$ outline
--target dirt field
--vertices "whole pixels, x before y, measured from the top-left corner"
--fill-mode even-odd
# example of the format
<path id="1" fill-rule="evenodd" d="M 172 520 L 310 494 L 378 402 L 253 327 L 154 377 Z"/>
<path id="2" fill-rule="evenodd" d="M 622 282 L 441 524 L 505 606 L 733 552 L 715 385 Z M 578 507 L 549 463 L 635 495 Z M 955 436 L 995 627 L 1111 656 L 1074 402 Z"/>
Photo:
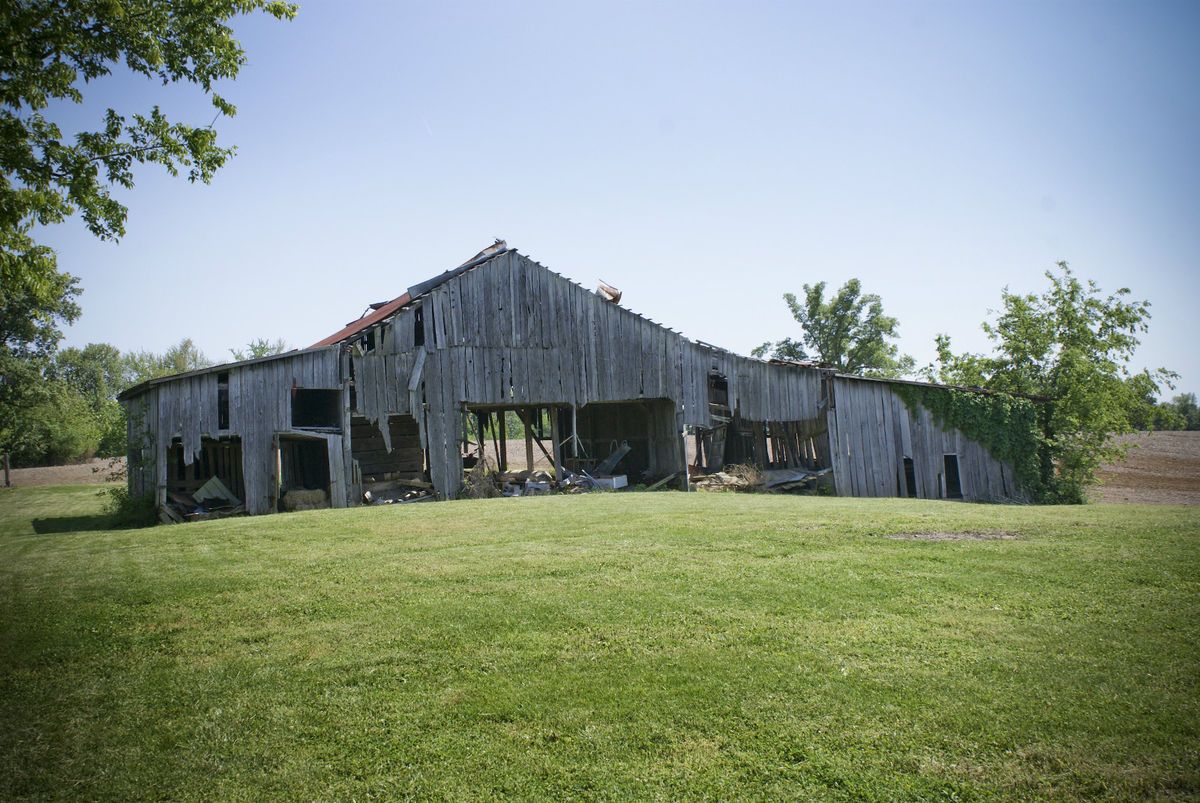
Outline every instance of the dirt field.
<path id="1" fill-rule="evenodd" d="M 1153 432 L 1122 436 L 1121 440 L 1132 445 L 1125 462 L 1106 467 L 1100 472 L 1101 484 L 1093 493 L 1093 501 L 1108 503 L 1181 504 L 1200 504 L 1200 432 Z M 83 464 L 40 468 L 14 469 L 12 473 L 13 485 L 20 486 L 82 484 L 106 482 L 109 460 L 94 460 Z M 509 466 L 524 467 L 524 444 L 509 443 Z M 548 468 L 548 462 L 539 450 L 535 450 L 537 468 Z"/>
<path id="2" fill-rule="evenodd" d="M 103 483 L 108 481 L 111 460 L 98 458 L 84 463 L 60 466 L 12 469 L 11 474 L 12 485 L 17 487 Z M 124 458 L 118 458 L 118 463 L 123 466 Z"/>
<path id="3" fill-rule="evenodd" d="M 1152 432 L 1122 436 L 1120 440 L 1131 445 L 1127 458 L 1124 462 L 1109 466 L 1100 472 L 1101 485 L 1093 491 L 1093 500 L 1108 503 L 1179 504 L 1200 504 L 1200 432 Z"/>

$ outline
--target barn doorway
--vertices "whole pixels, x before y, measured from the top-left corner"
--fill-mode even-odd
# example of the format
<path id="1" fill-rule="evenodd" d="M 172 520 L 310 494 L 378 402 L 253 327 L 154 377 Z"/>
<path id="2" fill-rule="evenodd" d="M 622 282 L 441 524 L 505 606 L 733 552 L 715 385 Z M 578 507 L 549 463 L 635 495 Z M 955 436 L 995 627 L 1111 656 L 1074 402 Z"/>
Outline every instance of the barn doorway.
<path id="1" fill-rule="evenodd" d="M 215 477 L 239 500 L 245 499 L 245 488 L 243 474 L 242 445 L 240 437 L 208 438 L 201 439 L 201 451 L 187 463 L 181 438 L 173 439 L 168 449 L 166 464 L 166 486 L 169 500 L 174 495 L 178 497 L 177 503 L 182 507 L 195 506 L 194 501 L 183 498 L 194 493 Z"/>
<path id="2" fill-rule="evenodd" d="M 284 511 L 293 511 L 326 508 L 330 506 L 330 478 L 328 442 L 320 438 L 308 438 L 292 436 L 278 436 L 277 461 L 279 489 L 277 509 Z"/>

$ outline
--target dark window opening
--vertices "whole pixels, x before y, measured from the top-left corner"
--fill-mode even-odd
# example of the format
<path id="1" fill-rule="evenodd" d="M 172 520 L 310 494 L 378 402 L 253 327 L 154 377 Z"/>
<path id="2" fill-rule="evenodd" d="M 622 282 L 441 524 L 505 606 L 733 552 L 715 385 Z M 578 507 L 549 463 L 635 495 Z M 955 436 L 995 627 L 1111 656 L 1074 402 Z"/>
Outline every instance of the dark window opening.
<path id="1" fill-rule="evenodd" d="M 832 410 L 836 409 L 833 379 L 828 373 L 822 373 L 821 380 L 821 405 L 827 405 L 828 409 Z"/>
<path id="2" fill-rule="evenodd" d="M 709 403 L 728 407 L 728 378 L 714 371 L 709 373 L 708 382 Z"/>
<path id="3" fill-rule="evenodd" d="M 297 428 L 315 428 L 340 430 L 342 414 L 341 403 L 341 391 L 337 389 L 312 389 L 294 388 L 292 394 L 292 427 Z"/>
<path id="4" fill-rule="evenodd" d="M 413 317 L 414 321 L 414 346 L 423 346 L 425 342 L 425 336 L 423 310 L 421 307 L 416 307 Z"/>
<path id="5" fill-rule="evenodd" d="M 959 499 L 963 498 L 961 487 L 958 459 L 957 455 L 949 454 L 944 456 L 945 481 L 946 497 L 952 499 Z"/>
<path id="6" fill-rule="evenodd" d="M 349 362 L 349 405 L 351 410 L 357 410 L 356 377 L 353 358 Z"/>
<path id="7" fill-rule="evenodd" d="M 297 490 L 327 490 L 330 484 L 330 480 L 327 443 L 322 440 L 303 440 L 280 438 L 280 485 L 282 491 Z"/>
<path id="8" fill-rule="evenodd" d="M 245 499 L 245 490 L 242 472 L 242 452 L 240 438 L 234 437 L 220 439 L 202 438 L 200 454 L 193 455 L 191 462 L 186 464 L 181 439 L 173 439 L 168 449 L 166 468 L 166 484 L 168 492 L 190 494 L 196 491 L 212 477 L 216 477 L 239 499 Z"/>
<path id="9" fill-rule="evenodd" d="M 917 494 L 915 474 L 915 467 L 913 459 L 908 457 L 903 458 L 907 496 L 911 498 L 916 498 Z"/>
<path id="10" fill-rule="evenodd" d="M 218 429 L 224 430 L 230 427 L 229 372 L 218 373 L 217 380 Z"/>

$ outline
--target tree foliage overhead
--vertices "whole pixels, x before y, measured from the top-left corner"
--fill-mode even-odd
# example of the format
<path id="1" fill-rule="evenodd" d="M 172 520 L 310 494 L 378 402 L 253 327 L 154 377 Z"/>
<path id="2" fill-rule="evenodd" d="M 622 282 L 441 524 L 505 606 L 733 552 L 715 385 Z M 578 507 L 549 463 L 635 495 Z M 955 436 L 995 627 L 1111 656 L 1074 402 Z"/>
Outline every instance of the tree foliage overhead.
<path id="1" fill-rule="evenodd" d="M 793 293 L 785 293 L 783 297 L 793 318 L 802 327 L 800 340 L 789 338 L 773 343 L 765 343 L 753 350 L 753 355 L 760 358 L 769 354 L 774 359 L 815 360 L 835 367 L 842 372 L 872 376 L 901 376 L 911 371 L 914 363 L 911 357 L 900 354 L 896 343 L 898 323 L 895 318 L 884 314 L 880 297 L 875 294 L 863 294 L 859 279 L 850 279 L 832 298 L 825 300 L 826 282 L 803 286 L 804 298 L 801 302 Z"/>
<path id="2" fill-rule="evenodd" d="M 184 172 L 190 181 L 208 182 L 234 151 L 218 143 L 213 119 L 190 122 L 170 121 L 158 106 L 131 112 L 108 108 L 91 130 L 64 130 L 61 115 L 72 104 L 82 104 L 86 86 L 120 68 L 165 84 L 191 84 L 209 98 L 217 115 L 233 116 L 237 109 L 213 90 L 218 82 L 235 78 L 246 58 L 228 23 L 235 16 L 261 11 L 283 20 L 295 16 L 296 5 L 272 0 L 7 0 L 0 15 L 0 450 L 13 447 L 17 415 L 37 405 L 56 403 L 42 380 L 61 337 L 61 328 L 79 315 L 77 279 L 59 269 L 54 251 L 38 241 L 38 230 L 78 213 L 89 230 L 100 239 L 116 239 L 124 234 L 127 209 L 113 197 L 113 189 L 133 187 L 135 166 L 156 163 L 174 176 Z"/>
<path id="3" fill-rule="evenodd" d="M 1164 369 L 1131 374 L 1128 365 L 1150 320 L 1149 302 L 1130 300 L 1128 287 L 1104 296 L 1094 281 L 1080 282 L 1066 262 L 1059 262 L 1056 270 L 1045 273 L 1051 286 L 1040 295 L 1002 292 L 1002 309 L 982 327 L 994 345 L 992 354 L 954 354 L 948 336 L 937 337 L 937 363 L 925 370 L 929 378 L 944 383 L 974 386 L 1041 398 L 1039 421 L 1044 440 L 1040 470 L 1048 501 L 1082 502 L 1100 464 L 1120 457 L 1124 451 L 1110 439 L 1113 433 L 1128 432 L 1144 393 L 1170 383 L 1175 375 Z"/>
<path id="4" fill-rule="evenodd" d="M 21 291 L 52 305 L 63 291 L 53 252 L 33 240 L 34 226 L 58 223 L 78 211 L 90 231 L 104 240 L 123 236 L 127 209 L 110 194 L 113 187 L 132 188 L 134 166 L 154 162 L 175 176 L 184 170 L 190 180 L 208 182 L 234 151 L 219 144 L 212 124 L 193 125 L 169 120 L 158 106 L 131 115 L 109 108 L 96 128 L 68 135 L 49 115 L 65 102 L 82 103 L 84 86 L 121 67 L 167 84 L 181 82 L 195 85 L 209 97 L 217 114 L 234 115 L 237 109 L 213 90 L 217 81 L 235 78 L 246 57 L 227 22 L 234 16 L 260 10 L 285 20 L 297 11 L 293 4 L 261 0 L 28 0 L 9 4 L 0 19 L 0 243 L 2 251 L 0 302 L 11 291 Z"/>

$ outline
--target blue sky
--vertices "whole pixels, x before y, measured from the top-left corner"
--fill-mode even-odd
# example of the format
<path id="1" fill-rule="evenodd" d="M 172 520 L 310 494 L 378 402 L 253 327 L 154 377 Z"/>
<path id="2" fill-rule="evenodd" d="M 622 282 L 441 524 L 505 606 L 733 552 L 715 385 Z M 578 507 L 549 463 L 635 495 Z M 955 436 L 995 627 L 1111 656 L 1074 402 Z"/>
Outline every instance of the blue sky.
<path id="1" fill-rule="evenodd" d="M 601 278 L 623 289 L 627 306 L 694 337 L 745 353 L 763 341 L 797 334 L 780 294 L 823 279 L 835 287 L 855 276 L 900 320 L 901 348 L 926 363 L 936 332 L 950 333 L 958 349 L 986 349 L 979 325 L 1005 288 L 1041 291 L 1044 271 L 1063 258 L 1107 291 L 1126 286 L 1153 303 L 1153 323 L 1134 364 L 1179 370 L 1181 390 L 1200 390 L 1195 311 L 1200 295 L 1200 4 L 1067 2 L 652 4 L 351 3 L 313 1 L 290 24 L 252 17 L 235 25 L 250 57 L 238 80 L 219 89 L 240 111 L 216 127 L 238 154 L 208 187 L 143 169 L 131 194 L 127 236 L 118 244 L 95 241 L 75 222 L 48 232 L 63 268 L 82 278 L 84 315 L 67 333 L 69 346 L 104 340 L 125 349 L 161 350 L 189 335 L 214 359 L 258 336 L 308 346 L 359 315 L 365 307 L 464 260 L 497 237 L 588 287 Z M 198 91 L 116 74 L 89 87 L 86 106 L 69 110 L 70 120 L 89 123 L 108 105 L 133 113 L 157 103 L 181 120 L 208 123 L 213 113 Z"/>

